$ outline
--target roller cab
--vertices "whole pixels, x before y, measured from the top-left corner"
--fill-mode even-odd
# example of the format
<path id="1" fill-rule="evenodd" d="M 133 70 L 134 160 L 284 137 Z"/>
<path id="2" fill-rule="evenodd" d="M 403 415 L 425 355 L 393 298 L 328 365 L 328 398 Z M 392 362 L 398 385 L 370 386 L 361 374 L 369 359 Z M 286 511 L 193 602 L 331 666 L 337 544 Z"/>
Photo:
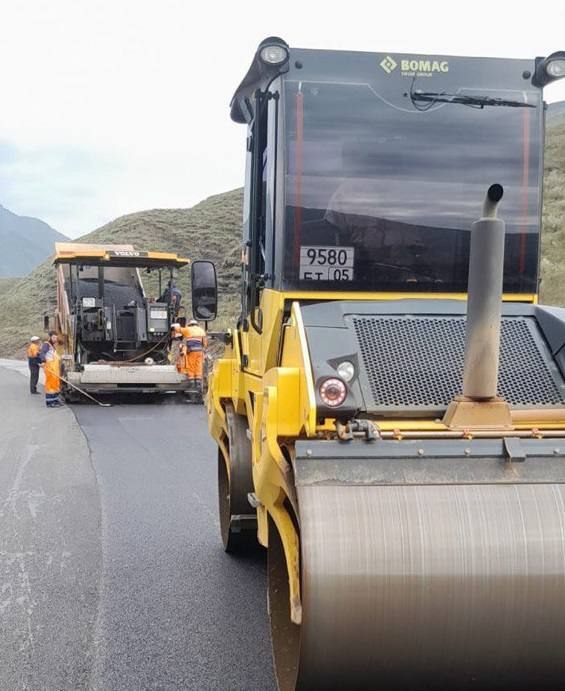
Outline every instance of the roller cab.
<path id="1" fill-rule="evenodd" d="M 275 668 L 280 690 L 373 689 L 560 688 L 565 669 L 561 642 L 565 633 L 565 310 L 537 304 L 544 125 L 542 88 L 565 69 L 563 53 L 531 61 L 293 49 L 276 37 L 261 44 L 231 103 L 231 118 L 247 126 L 242 256 L 242 310 L 213 373 L 207 400 L 209 429 L 217 443 L 220 525 L 225 550 L 243 554 L 258 542 L 268 549 L 269 609 Z"/>

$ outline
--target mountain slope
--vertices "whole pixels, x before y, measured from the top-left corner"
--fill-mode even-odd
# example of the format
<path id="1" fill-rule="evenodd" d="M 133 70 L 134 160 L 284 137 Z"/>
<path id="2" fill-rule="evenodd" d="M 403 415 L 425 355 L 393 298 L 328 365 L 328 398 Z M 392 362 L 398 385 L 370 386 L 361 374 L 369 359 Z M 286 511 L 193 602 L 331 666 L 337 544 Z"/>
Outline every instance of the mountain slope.
<path id="1" fill-rule="evenodd" d="M 549 127 L 554 126 L 565 123 L 565 101 L 561 101 L 550 104 L 547 111 L 547 124 Z"/>
<path id="2" fill-rule="evenodd" d="M 0 296 L 12 289 L 17 283 L 19 279 L 15 278 L 0 277 Z"/>
<path id="3" fill-rule="evenodd" d="M 51 228 L 48 224 L 38 219 L 24 216 L 19 216 L 0 205 L 0 246 L 2 250 L 0 257 L 0 277 L 11 277 L 24 276 L 34 269 L 37 265 L 52 253 L 53 243 L 57 241 L 63 241 L 67 239 L 64 235 Z"/>
<path id="4" fill-rule="evenodd" d="M 209 259 L 216 263 L 218 270 L 218 282 L 222 296 L 220 300 L 220 319 L 214 325 L 225 325 L 237 308 L 239 290 L 242 190 L 236 190 L 211 197 L 189 209 L 169 209 L 138 212 L 121 217 L 80 238 L 75 242 L 120 243 L 131 243 L 139 249 L 173 251 L 190 258 Z M 0 301 L 0 356 L 20 354 L 29 336 L 42 333 L 43 313 L 53 314 L 56 297 L 55 275 L 52 265 L 52 259 L 48 259 L 27 276 L 5 292 Z M 189 296 L 188 273 L 185 269 L 179 277 L 179 285 L 184 295 Z M 144 275 L 144 284 L 149 287 L 149 293 L 154 288 Z"/>
<path id="5" fill-rule="evenodd" d="M 541 290 L 541 296 L 544 303 L 565 305 L 565 121 L 548 128 L 545 155 L 544 200 L 544 214 L 543 223 L 541 273 L 542 277 Z"/>
<path id="6" fill-rule="evenodd" d="M 219 290 L 222 296 L 220 307 L 220 318 L 231 318 L 239 292 L 238 283 L 240 275 L 240 247 L 243 192 L 239 189 L 210 197 L 189 209 L 160 209 L 138 212 L 121 217 L 80 238 L 80 242 L 105 243 L 130 243 L 138 248 L 176 252 L 191 259 L 208 259 L 217 265 Z M 179 286 L 184 296 L 188 296 L 189 289 L 187 271 L 179 277 Z M 143 283 L 151 290 L 154 286 L 146 276 Z"/>

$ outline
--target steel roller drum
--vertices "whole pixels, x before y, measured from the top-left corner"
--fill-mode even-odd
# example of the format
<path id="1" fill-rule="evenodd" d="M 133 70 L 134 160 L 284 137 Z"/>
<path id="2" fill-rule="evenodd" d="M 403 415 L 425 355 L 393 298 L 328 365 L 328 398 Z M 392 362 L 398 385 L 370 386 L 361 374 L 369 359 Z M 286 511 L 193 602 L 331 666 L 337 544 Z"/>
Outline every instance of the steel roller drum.
<path id="1" fill-rule="evenodd" d="M 565 485 L 544 483 L 498 484 L 349 485 L 329 482 L 298 485 L 301 527 L 303 616 L 297 688 L 301 690 L 364 689 L 400 690 L 515 689 L 563 688 L 565 684 Z"/>

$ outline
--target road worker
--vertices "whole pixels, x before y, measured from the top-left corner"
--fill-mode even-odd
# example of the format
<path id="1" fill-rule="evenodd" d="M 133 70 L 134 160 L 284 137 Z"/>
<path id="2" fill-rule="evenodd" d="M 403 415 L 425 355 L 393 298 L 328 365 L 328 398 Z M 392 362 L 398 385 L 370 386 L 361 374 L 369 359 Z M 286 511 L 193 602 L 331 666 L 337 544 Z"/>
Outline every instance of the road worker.
<path id="1" fill-rule="evenodd" d="M 41 349 L 40 357 L 45 377 L 45 391 L 46 405 L 51 408 L 58 407 L 62 404 L 59 397 L 61 389 L 60 370 L 60 357 L 57 351 L 58 338 L 56 332 L 49 332 L 48 340 L 44 343 Z"/>
<path id="2" fill-rule="evenodd" d="M 202 388 L 204 350 L 207 345 L 207 339 L 206 332 L 200 327 L 195 319 L 188 320 L 186 335 L 187 363 L 187 373 L 189 381 L 194 384 L 196 388 Z"/>
<path id="3" fill-rule="evenodd" d="M 39 337 L 32 336 L 27 351 L 28 364 L 30 372 L 30 394 L 38 394 L 37 387 L 41 362 L 40 355 L 41 346 Z"/>
<path id="4" fill-rule="evenodd" d="M 171 329 L 171 339 L 169 357 L 169 362 L 175 365 L 178 372 L 186 374 L 186 348 L 183 342 L 182 332 L 175 330 L 174 325 Z"/>
<path id="5" fill-rule="evenodd" d="M 181 305 L 182 295 L 179 289 L 177 288 L 173 279 L 172 279 L 167 282 L 167 287 L 164 292 L 159 298 L 159 302 L 164 302 L 171 306 L 175 315 L 176 315 Z"/>
<path id="6" fill-rule="evenodd" d="M 180 327 L 180 331 L 184 340 L 186 341 L 188 339 L 190 332 L 189 328 L 187 324 L 187 320 L 186 317 L 182 317 L 178 320 Z"/>

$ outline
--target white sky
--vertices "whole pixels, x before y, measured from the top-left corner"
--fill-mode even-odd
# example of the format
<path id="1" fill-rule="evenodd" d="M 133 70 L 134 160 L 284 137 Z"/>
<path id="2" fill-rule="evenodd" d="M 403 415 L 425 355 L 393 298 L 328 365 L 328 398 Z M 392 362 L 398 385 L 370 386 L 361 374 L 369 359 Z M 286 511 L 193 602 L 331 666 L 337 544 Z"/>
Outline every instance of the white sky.
<path id="1" fill-rule="evenodd" d="M 187 207 L 206 197 L 242 185 L 245 129 L 231 122 L 227 109 L 231 95 L 246 71 L 259 40 L 269 35 L 280 35 L 293 46 L 425 54 L 482 55 L 531 58 L 565 48 L 565 0 L 551 0 L 534 4 L 475 0 L 471 3 L 399 0 L 329 2 L 314 0 L 271 2 L 267 0 L 229 1 L 152 0 L 0 0 L 0 203 L 19 214 L 38 216 L 69 236 L 78 236 L 124 213 L 155 207 Z M 565 100 L 564 82 L 546 88 L 547 101 Z"/>

